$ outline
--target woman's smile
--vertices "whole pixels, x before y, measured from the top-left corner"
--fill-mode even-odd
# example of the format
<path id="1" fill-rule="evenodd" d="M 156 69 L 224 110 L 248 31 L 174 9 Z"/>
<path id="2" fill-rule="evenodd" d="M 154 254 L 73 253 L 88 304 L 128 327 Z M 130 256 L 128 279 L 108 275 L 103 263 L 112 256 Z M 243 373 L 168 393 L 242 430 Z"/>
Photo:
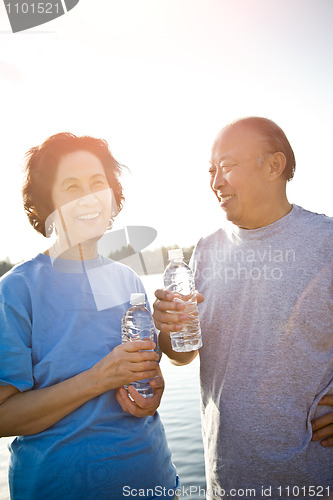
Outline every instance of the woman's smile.
<path id="1" fill-rule="evenodd" d="M 90 220 L 95 219 L 100 216 L 100 212 L 95 212 L 97 213 L 91 213 L 80 215 L 77 218 L 80 220 Z"/>

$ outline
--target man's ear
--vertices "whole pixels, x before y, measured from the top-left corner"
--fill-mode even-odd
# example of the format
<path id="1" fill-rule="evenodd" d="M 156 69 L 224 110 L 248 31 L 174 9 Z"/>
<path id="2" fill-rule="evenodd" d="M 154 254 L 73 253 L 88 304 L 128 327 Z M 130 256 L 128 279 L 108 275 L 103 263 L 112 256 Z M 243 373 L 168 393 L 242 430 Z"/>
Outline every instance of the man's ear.
<path id="1" fill-rule="evenodd" d="M 286 159 L 285 155 L 281 152 L 276 152 L 271 154 L 270 153 L 269 162 L 269 172 L 270 180 L 274 180 L 281 176 L 286 166 Z"/>

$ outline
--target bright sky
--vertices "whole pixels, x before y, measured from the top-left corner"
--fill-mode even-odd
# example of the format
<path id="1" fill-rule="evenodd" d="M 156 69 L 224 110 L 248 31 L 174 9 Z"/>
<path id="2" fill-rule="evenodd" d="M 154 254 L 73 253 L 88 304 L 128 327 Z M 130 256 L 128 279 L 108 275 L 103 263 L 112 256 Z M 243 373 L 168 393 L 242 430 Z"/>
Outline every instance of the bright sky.
<path id="1" fill-rule="evenodd" d="M 184 246 L 194 244 L 201 235 L 218 227 L 224 215 L 209 188 L 208 165 L 212 143 L 219 129 L 233 119 L 250 115 L 264 116 L 273 119 L 283 128 L 293 147 L 297 163 L 295 178 L 288 187 L 289 200 L 311 210 L 333 216 L 333 165 L 331 149 L 333 133 L 333 67 L 332 60 L 333 38 L 333 0 L 80 0 L 79 4 L 67 14 L 42 26 L 12 35 L 3 2 L 0 3 L 1 164 L 0 201 L 1 221 L 0 260 L 9 257 L 13 263 L 29 257 L 48 247 L 48 241 L 34 232 L 23 213 L 20 194 L 22 157 L 30 147 L 41 143 L 50 135 L 63 131 L 106 138 L 117 160 L 132 169 L 125 179 L 126 203 L 116 225 L 148 225 L 158 230 L 158 237 L 152 246 L 177 244 Z"/>

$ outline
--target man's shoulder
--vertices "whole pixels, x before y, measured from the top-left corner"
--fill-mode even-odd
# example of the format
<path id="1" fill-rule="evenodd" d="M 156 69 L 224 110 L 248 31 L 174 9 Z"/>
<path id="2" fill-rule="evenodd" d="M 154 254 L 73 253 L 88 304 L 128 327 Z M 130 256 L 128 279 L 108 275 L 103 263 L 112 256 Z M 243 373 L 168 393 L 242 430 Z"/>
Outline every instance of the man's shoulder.
<path id="1" fill-rule="evenodd" d="M 201 237 L 198 241 L 196 245 L 196 249 L 202 248 L 203 249 L 209 248 L 213 246 L 217 243 L 221 243 L 226 237 L 226 233 L 225 229 L 222 227 L 211 233 Z"/>
<path id="2" fill-rule="evenodd" d="M 333 218 L 328 216 L 310 211 L 301 207 L 295 206 L 296 212 L 294 222 L 291 226 L 286 239 L 289 245 L 293 244 L 297 246 L 299 252 L 305 256 L 310 256 L 319 264 L 323 265 L 328 262 L 332 262 L 333 234 Z"/>
<path id="3" fill-rule="evenodd" d="M 297 211 L 297 223 L 305 232 L 312 233 L 314 237 L 333 237 L 333 218 L 326 215 L 310 211 L 299 206 L 294 206 Z"/>
<path id="4" fill-rule="evenodd" d="M 327 225 L 327 227 L 331 226 L 332 228 L 333 224 L 333 217 L 332 217 L 325 215 L 327 214 L 314 212 L 297 205 L 294 205 L 294 207 L 300 217 L 311 220 L 315 221 L 316 223 L 320 222 L 326 225 Z"/>

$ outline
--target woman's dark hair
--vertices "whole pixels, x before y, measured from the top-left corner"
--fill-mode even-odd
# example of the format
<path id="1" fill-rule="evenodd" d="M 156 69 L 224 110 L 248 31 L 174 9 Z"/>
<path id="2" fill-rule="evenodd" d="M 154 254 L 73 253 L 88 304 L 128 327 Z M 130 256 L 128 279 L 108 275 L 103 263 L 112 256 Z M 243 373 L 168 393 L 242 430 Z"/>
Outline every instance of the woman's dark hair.
<path id="1" fill-rule="evenodd" d="M 24 209 L 33 228 L 44 236 L 48 236 L 46 232 L 45 222 L 47 218 L 54 210 L 51 195 L 52 186 L 54 181 L 58 165 L 62 157 L 70 153 L 78 151 L 87 151 L 93 154 L 99 159 L 103 166 L 108 183 L 112 189 L 119 212 L 123 205 L 124 199 L 122 186 L 119 179 L 123 166 L 117 162 L 110 152 L 108 144 L 105 140 L 86 136 L 78 137 L 70 133 L 59 133 L 48 138 L 39 146 L 31 148 L 25 155 L 25 178 L 22 191 L 23 197 Z"/>

